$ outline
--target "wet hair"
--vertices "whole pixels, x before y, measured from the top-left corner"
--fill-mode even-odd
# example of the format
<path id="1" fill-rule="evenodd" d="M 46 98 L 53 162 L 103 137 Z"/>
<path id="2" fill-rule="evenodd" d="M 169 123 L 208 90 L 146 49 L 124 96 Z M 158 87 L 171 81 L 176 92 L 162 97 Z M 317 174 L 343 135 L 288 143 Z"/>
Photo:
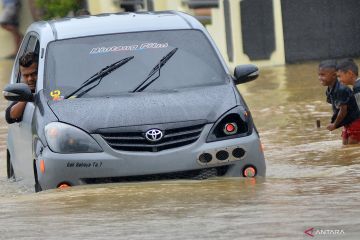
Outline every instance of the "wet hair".
<path id="1" fill-rule="evenodd" d="M 325 60 L 321 61 L 319 65 L 319 70 L 320 68 L 323 69 L 334 69 L 336 72 L 337 67 L 337 63 L 336 60 L 330 59 L 329 60 Z"/>
<path id="2" fill-rule="evenodd" d="M 337 65 L 337 70 L 344 72 L 352 71 L 357 77 L 358 75 L 358 67 L 356 63 L 355 63 L 353 59 L 344 59 L 340 61 L 339 61 Z"/>
<path id="3" fill-rule="evenodd" d="M 34 63 L 38 63 L 38 54 L 37 54 L 33 52 L 30 52 L 26 53 L 22 56 L 20 57 L 19 62 L 20 66 L 24 67 L 28 67 L 32 65 Z"/>

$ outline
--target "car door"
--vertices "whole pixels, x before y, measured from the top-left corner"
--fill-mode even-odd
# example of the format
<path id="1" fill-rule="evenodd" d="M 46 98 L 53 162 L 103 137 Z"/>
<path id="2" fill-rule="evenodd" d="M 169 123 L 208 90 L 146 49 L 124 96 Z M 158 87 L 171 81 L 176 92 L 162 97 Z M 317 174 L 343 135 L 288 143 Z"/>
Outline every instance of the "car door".
<path id="1" fill-rule="evenodd" d="M 10 124 L 8 128 L 8 147 L 16 179 L 17 180 L 23 180 L 26 185 L 34 185 L 33 157 L 32 151 L 33 147 L 32 120 L 33 120 L 34 112 L 35 107 L 33 102 L 28 102 L 24 111 L 22 121 L 17 123 Z M 16 83 L 21 82 L 21 76 L 19 70 L 19 62 L 18 58 L 24 54 L 31 51 L 38 52 L 39 50 L 39 39 L 35 33 L 31 33 L 25 36 L 17 57 L 14 63 L 13 71 L 11 77 L 11 83 Z"/>

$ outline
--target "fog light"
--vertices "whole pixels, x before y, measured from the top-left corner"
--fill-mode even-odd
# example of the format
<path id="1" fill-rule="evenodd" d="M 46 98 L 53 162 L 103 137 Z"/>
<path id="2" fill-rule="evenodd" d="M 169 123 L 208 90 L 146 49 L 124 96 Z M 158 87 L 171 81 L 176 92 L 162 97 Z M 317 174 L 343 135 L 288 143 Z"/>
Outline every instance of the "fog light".
<path id="1" fill-rule="evenodd" d="M 67 183 L 62 183 L 58 185 L 58 189 L 63 189 L 71 187 L 72 186 Z"/>
<path id="2" fill-rule="evenodd" d="M 248 178 L 255 177 L 256 173 L 256 169 L 254 167 L 250 166 L 246 167 L 243 171 L 243 176 L 246 177 L 250 177 Z"/>
<path id="3" fill-rule="evenodd" d="M 225 124 L 225 125 L 223 130 L 226 135 L 231 135 L 236 133 L 238 128 L 236 123 L 229 123 Z"/>
<path id="4" fill-rule="evenodd" d="M 199 156 L 199 161 L 203 163 L 207 163 L 211 161 L 212 159 L 212 155 L 208 153 L 204 153 Z"/>

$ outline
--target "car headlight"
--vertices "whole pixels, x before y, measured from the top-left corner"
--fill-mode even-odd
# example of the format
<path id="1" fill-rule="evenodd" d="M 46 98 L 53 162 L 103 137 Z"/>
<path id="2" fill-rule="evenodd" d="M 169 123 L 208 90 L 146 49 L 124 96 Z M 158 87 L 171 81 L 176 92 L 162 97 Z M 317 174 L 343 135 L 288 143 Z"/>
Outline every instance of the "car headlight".
<path id="1" fill-rule="evenodd" d="M 98 144 L 90 135 L 83 131 L 73 126 L 58 122 L 52 122 L 45 126 L 45 136 L 48 144 L 50 148 L 53 152 L 62 153 L 86 153 L 101 152 L 102 150 Z"/>
<path id="2" fill-rule="evenodd" d="M 207 142 L 211 142 L 235 138 L 247 136 L 251 134 L 253 129 L 253 123 L 250 112 L 241 107 L 236 107 L 231 110 L 225 114 L 219 119 L 216 122 L 212 128 L 207 138 Z"/>

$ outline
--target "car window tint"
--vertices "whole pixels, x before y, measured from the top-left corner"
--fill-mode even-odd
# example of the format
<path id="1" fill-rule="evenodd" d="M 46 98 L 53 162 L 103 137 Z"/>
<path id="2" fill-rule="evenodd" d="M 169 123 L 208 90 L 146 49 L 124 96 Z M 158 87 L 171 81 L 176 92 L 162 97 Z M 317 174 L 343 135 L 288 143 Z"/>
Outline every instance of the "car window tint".
<path id="1" fill-rule="evenodd" d="M 144 91 L 170 90 L 205 85 L 224 84 L 227 75 L 211 44 L 201 31 L 193 30 L 171 30 L 165 31 L 139 32 L 87 37 L 53 42 L 49 44 L 46 59 L 45 88 L 48 92 L 59 90 L 63 96 L 80 86 L 85 80 L 104 67 L 125 57 L 134 56 L 132 60 L 103 79 L 102 83 L 83 97 L 114 95 L 131 91 L 146 78 L 153 67 L 157 65 L 161 58 L 175 48 L 179 49 L 161 69 L 161 76 Z"/>

